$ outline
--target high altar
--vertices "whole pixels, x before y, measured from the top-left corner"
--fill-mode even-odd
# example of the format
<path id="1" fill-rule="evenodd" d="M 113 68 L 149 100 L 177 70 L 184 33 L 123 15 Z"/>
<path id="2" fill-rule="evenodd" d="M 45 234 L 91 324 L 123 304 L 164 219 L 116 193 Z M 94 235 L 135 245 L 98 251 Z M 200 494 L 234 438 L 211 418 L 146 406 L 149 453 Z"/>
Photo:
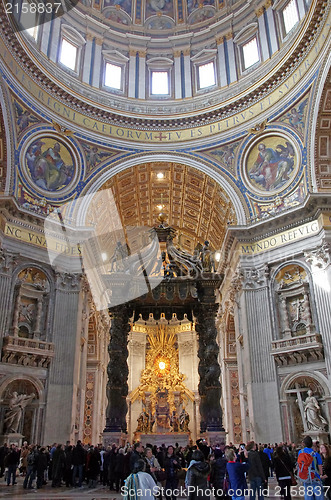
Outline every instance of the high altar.
<path id="1" fill-rule="evenodd" d="M 129 338 L 129 387 L 128 404 L 129 402 L 128 428 L 130 439 L 158 445 L 177 443 L 181 446 L 186 446 L 191 439 L 196 439 L 199 422 L 199 415 L 197 339 L 194 322 L 188 320 L 186 314 L 180 322 L 175 313 L 169 322 L 162 312 L 158 321 L 150 314 L 149 320 L 145 321 L 140 317 L 136 322 L 132 323 Z M 140 373 L 140 379 L 136 375 Z"/>

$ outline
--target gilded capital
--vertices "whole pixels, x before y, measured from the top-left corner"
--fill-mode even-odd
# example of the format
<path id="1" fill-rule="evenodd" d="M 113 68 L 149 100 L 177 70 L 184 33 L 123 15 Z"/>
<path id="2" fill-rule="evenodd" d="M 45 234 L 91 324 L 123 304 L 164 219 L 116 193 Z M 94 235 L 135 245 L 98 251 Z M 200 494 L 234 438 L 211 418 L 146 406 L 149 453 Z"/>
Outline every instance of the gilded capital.
<path id="1" fill-rule="evenodd" d="M 263 15 L 264 11 L 264 7 L 263 6 L 261 7 L 255 11 L 255 13 L 257 17 L 261 17 Z"/>
<path id="2" fill-rule="evenodd" d="M 228 32 L 225 36 L 226 40 L 231 40 L 233 38 L 233 34 L 232 32 Z"/>

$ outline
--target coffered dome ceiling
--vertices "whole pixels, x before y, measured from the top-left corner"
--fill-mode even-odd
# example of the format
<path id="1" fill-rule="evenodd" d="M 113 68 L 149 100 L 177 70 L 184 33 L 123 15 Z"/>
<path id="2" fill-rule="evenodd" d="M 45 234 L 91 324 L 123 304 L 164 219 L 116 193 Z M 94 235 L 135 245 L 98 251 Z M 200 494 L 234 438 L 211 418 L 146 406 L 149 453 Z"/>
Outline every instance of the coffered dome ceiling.
<path id="1" fill-rule="evenodd" d="M 114 201 L 121 219 L 122 227 L 152 227 L 160 223 L 157 218 L 160 211 L 166 214 L 166 223 L 173 227 L 177 230 L 177 242 L 183 250 L 192 253 L 197 243 L 202 243 L 207 239 L 215 250 L 221 247 L 229 221 L 236 224 L 236 216 L 231 202 L 228 195 L 215 180 L 194 168 L 177 163 L 154 162 L 139 165 L 127 169 L 108 180 L 101 189 L 110 189 L 110 197 L 114 196 Z M 106 239 L 109 232 L 109 227 L 103 228 L 101 223 L 108 218 L 102 216 L 102 210 L 109 210 L 110 203 L 95 205 L 95 213 L 89 212 L 90 223 L 94 221 L 98 225 L 97 234 L 104 234 Z M 157 175 L 162 173 L 164 177 L 160 179 Z M 101 241 L 100 246 L 104 247 Z"/>

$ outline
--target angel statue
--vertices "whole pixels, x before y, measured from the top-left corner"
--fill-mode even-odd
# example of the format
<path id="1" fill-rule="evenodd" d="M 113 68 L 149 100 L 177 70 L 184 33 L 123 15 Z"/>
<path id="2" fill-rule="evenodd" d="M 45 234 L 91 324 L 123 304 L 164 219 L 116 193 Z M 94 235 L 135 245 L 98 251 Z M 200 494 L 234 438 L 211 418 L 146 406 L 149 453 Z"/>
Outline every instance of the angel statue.
<path id="1" fill-rule="evenodd" d="M 18 392 L 14 392 L 9 402 L 9 408 L 6 412 L 4 422 L 6 426 L 6 433 L 17 433 L 18 431 L 19 425 L 23 416 L 25 407 L 35 398 L 35 394 L 31 393 L 30 395 L 22 394 L 18 395 Z"/>

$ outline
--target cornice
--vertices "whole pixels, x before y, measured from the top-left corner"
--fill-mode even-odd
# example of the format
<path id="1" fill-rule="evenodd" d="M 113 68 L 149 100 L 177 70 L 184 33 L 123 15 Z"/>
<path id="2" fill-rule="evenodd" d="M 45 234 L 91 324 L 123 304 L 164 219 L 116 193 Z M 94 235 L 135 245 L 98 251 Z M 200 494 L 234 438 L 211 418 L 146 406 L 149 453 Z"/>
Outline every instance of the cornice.
<path id="1" fill-rule="evenodd" d="M 266 97 L 269 93 L 280 85 L 296 68 L 311 49 L 314 41 L 324 20 L 328 4 L 325 0 L 317 0 L 315 9 L 300 41 L 284 63 L 278 70 L 253 90 L 235 102 L 205 113 L 196 111 L 197 116 L 190 116 L 171 119 L 161 118 L 148 118 L 123 116 L 118 113 L 100 109 L 92 103 L 88 103 L 65 90 L 47 76 L 34 64 L 29 55 L 19 43 L 1 4 L 0 13 L 1 35 L 7 47 L 17 62 L 42 89 L 72 109 L 84 114 L 89 117 L 97 119 L 113 125 L 132 127 L 143 130 L 147 128 L 151 130 L 163 130 L 173 129 L 177 130 L 211 124 L 219 120 L 224 119 L 236 113 L 240 113 L 255 103 Z"/>
<path id="2" fill-rule="evenodd" d="M 235 237 L 238 241 L 247 240 L 254 242 L 262 238 L 267 238 L 272 236 L 282 230 L 287 230 L 317 218 L 323 210 L 331 211 L 331 194 L 321 193 L 317 193 L 308 195 L 304 203 L 300 206 L 281 213 L 273 217 L 269 217 L 263 220 L 256 222 L 249 226 L 229 226 L 226 234 L 225 241 L 232 242 Z"/>

